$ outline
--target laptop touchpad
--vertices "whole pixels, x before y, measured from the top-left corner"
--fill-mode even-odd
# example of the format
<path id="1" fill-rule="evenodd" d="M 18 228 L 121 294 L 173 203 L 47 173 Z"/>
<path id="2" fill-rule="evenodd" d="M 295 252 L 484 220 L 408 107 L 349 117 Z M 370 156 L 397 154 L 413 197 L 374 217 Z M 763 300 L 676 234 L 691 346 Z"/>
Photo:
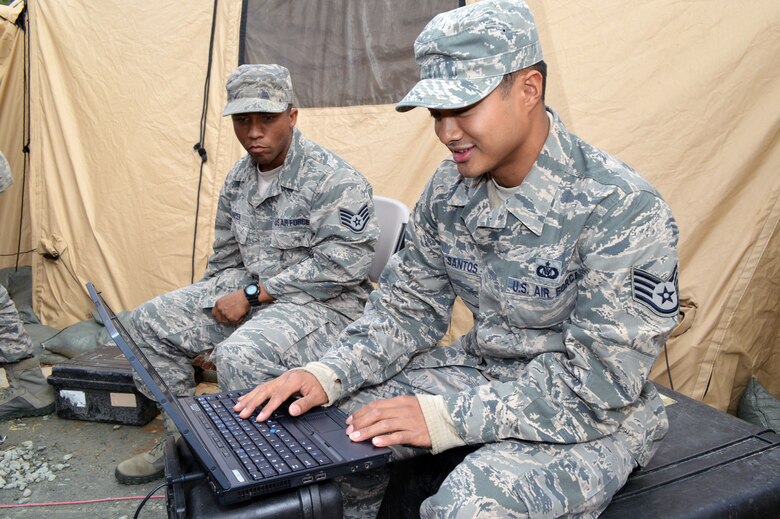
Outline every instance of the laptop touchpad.
<path id="1" fill-rule="evenodd" d="M 304 415 L 303 418 L 311 428 L 321 433 L 337 430 L 344 430 L 345 425 L 337 423 L 326 414 L 324 413 L 318 413 L 318 414 L 311 416 Z"/>

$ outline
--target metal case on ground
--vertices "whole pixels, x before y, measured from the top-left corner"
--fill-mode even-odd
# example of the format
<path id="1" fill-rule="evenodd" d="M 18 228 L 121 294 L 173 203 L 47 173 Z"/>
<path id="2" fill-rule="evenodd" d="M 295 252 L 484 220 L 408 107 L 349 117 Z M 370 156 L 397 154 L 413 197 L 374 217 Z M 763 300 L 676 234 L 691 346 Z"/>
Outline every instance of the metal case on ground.
<path id="1" fill-rule="evenodd" d="M 57 415 L 61 418 L 132 425 L 144 425 L 159 413 L 156 403 L 138 391 L 133 380 L 131 366 L 120 350 L 114 346 L 101 346 L 96 349 L 54 366 L 48 381 L 55 389 L 55 403 Z"/>

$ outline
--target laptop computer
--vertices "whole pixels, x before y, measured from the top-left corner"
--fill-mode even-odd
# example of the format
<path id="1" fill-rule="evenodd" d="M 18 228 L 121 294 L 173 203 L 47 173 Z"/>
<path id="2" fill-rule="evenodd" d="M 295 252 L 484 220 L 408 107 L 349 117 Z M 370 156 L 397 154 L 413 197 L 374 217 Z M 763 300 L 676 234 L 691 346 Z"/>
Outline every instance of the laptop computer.
<path id="1" fill-rule="evenodd" d="M 231 409 L 237 397 L 249 390 L 189 397 L 178 397 L 173 394 L 92 283 L 88 282 L 87 289 L 109 334 L 162 408 L 172 420 L 206 473 L 217 500 L 226 505 L 328 479 L 378 467 L 389 461 L 390 449 L 374 447 L 370 442 L 353 443 L 346 434 L 346 415 L 336 407 L 316 408 L 299 417 L 288 416 L 286 403 L 268 421 L 257 423 L 253 417 L 242 419 Z"/>

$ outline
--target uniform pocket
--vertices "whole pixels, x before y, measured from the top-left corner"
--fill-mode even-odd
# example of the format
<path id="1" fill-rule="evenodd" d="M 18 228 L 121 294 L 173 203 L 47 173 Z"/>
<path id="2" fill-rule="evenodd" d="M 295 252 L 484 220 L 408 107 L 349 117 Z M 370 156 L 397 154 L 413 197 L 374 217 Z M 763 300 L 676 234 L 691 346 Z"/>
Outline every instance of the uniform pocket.
<path id="1" fill-rule="evenodd" d="M 521 278 L 508 277 L 503 291 L 501 295 L 501 304 L 511 326 L 517 328 L 545 328 L 559 324 L 569 317 L 575 306 L 577 293 L 576 282 L 576 273 L 572 272 L 565 277 L 563 282 L 556 286 L 541 285 L 532 280 Z"/>
<path id="2" fill-rule="evenodd" d="M 301 248 L 309 248 L 311 240 L 308 230 L 304 229 L 274 229 L 271 235 L 271 246 L 280 250 L 287 250 Z"/>

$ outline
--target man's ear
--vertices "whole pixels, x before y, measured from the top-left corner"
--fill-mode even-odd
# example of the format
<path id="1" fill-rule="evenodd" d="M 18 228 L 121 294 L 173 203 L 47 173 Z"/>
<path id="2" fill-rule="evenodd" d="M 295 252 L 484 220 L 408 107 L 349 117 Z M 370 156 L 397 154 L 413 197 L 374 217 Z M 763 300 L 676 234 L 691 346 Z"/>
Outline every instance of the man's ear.
<path id="1" fill-rule="evenodd" d="M 289 116 L 290 118 L 290 128 L 296 127 L 295 126 L 297 122 L 298 109 L 295 107 L 291 107 Z"/>
<path id="2" fill-rule="evenodd" d="M 543 89 L 543 81 L 542 74 L 538 71 L 534 69 L 528 69 L 522 77 L 522 85 L 524 97 L 529 108 L 532 108 L 541 102 Z"/>

